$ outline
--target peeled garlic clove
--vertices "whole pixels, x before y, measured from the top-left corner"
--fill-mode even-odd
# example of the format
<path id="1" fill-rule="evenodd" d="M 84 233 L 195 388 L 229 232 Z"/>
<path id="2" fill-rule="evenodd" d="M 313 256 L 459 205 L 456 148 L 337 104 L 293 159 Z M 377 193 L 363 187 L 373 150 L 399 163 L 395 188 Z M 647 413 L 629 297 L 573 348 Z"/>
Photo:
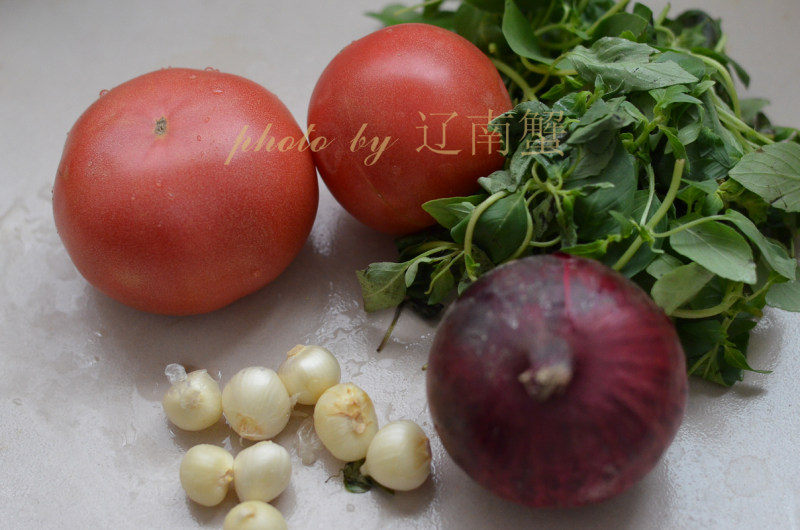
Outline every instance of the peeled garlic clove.
<path id="1" fill-rule="evenodd" d="M 223 522 L 223 530 L 288 530 L 287 524 L 283 516 L 276 508 L 262 501 L 245 501 L 232 508 L 226 516 Z"/>
<path id="2" fill-rule="evenodd" d="M 191 500 L 204 506 L 215 506 L 221 503 L 226 496 L 233 477 L 233 456 L 223 448 L 208 444 L 199 444 L 189 449 L 182 459 L 179 472 L 181 485 Z"/>
<path id="3" fill-rule="evenodd" d="M 234 485 L 238 498 L 242 501 L 257 500 L 265 502 L 271 501 L 283 492 L 289 484 L 291 475 L 291 462 L 289 452 L 282 446 L 271 441 L 261 441 L 252 446 L 242 450 L 236 455 L 233 465 L 234 479 Z"/>
<path id="4" fill-rule="evenodd" d="M 306 405 L 312 405 L 316 403 L 320 395 L 326 390 L 340 381 L 341 369 L 338 361 L 332 353 L 324 347 L 313 345 L 297 345 L 287 353 L 287 357 L 280 366 L 277 371 L 290 396 L 296 397 L 298 403 Z"/>
<path id="5" fill-rule="evenodd" d="M 227 422 L 236 433 L 246 439 L 257 441 L 270 439 L 280 433 L 289 421 L 292 405 L 288 392 L 275 371 L 262 367 L 248 367 L 237 372 L 225 386 L 222 392 L 222 410 Z"/>
<path id="6" fill-rule="evenodd" d="M 162 400 L 162 406 L 169 420 L 175 425 L 181 429 L 189 431 L 198 431 L 210 427 L 218 422 L 222 414 L 221 392 L 218 383 L 204 370 L 197 370 L 180 377 L 170 377 L 173 381 Z M 172 367 L 180 365 L 169 365 Z"/>
<path id="7" fill-rule="evenodd" d="M 406 491 L 414 489 L 422 485 L 430 474 L 431 454 L 429 440 L 422 429 L 415 423 L 409 420 L 399 420 L 388 424 L 381 428 L 374 436 L 368 448 L 365 461 L 360 470 L 362 474 L 372 477 L 376 482 L 389 489 L 400 491 Z"/>
<path id="8" fill-rule="evenodd" d="M 371 399 L 361 388 L 351 383 L 341 383 L 331 387 L 321 395 L 314 408 L 314 428 L 322 444 L 334 457 L 347 462 L 359 460 L 365 457 L 369 443 L 378 430 L 378 419 Z"/>

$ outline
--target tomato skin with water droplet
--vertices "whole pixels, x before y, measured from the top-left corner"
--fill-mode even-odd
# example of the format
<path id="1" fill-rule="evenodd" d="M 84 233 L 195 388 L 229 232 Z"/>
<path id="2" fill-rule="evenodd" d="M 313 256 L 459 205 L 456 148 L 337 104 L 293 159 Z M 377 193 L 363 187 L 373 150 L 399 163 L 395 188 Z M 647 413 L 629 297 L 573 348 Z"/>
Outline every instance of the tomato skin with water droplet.
<path id="1" fill-rule="evenodd" d="M 58 233 L 78 271 L 97 289 L 125 304 L 144 311 L 174 315 L 197 314 L 216 310 L 269 284 L 295 259 L 310 233 L 318 205 L 317 175 L 308 150 L 241 152 L 227 160 L 243 128 L 261 132 L 270 123 L 272 133 L 278 137 L 302 138 L 303 134 L 293 116 L 276 95 L 248 79 L 216 71 L 172 68 L 148 73 L 117 86 L 98 98 L 79 118 L 68 135 L 53 187 L 53 212 Z"/>
<path id="2" fill-rule="evenodd" d="M 687 400 L 687 378 L 684 352 L 672 322 L 638 285 L 596 261 L 565 255 L 547 255 L 524 258 L 493 269 L 473 283 L 448 310 L 438 328 L 430 352 L 427 373 L 427 394 L 432 420 L 448 454 L 474 480 L 502 498 L 533 507 L 571 507 L 604 501 L 625 491 L 651 471 L 670 444 L 681 424 Z"/>

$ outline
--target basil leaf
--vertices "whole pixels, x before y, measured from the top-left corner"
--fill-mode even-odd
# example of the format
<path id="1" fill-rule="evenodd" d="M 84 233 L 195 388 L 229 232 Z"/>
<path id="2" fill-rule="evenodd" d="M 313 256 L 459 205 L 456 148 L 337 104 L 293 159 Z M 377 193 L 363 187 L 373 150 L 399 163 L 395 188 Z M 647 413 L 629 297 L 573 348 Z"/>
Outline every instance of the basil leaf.
<path id="1" fill-rule="evenodd" d="M 795 280 L 797 261 L 790 257 L 787 250 L 776 242 L 763 235 L 751 220 L 742 214 L 734 210 L 728 210 L 725 214 L 726 218 L 737 226 L 737 228 L 754 243 L 761 253 L 766 262 L 780 275 L 790 280 Z"/>
<path id="2" fill-rule="evenodd" d="M 482 213 L 475 226 L 474 239 L 487 254 L 493 263 L 500 263 L 513 254 L 522 243 L 526 233 L 528 218 L 527 208 L 524 194 L 516 193 L 498 200 Z"/>
<path id="3" fill-rule="evenodd" d="M 713 272 L 724 278 L 749 284 L 756 284 L 756 266 L 751 249 L 744 237 L 732 228 L 716 221 L 708 221 L 673 233 L 669 238 L 670 246 L 678 253 L 692 260 Z M 679 227 L 681 223 L 675 222 L 673 228 Z"/>
<path id="4" fill-rule="evenodd" d="M 609 212 L 614 211 L 625 216 L 631 215 L 634 207 L 634 197 L 637 185 L 635 161 L 633 156 L 619 143 L 608 165 L 596 178 L 578 180 L 584 189 L 592 184 L 610 184 L 610 186 L 597 189 L 576 198 L 574 210 L 574 219 L 579 228 L 579 233 L 581 241 L 589 241 L 604 237 L 619 228 L 619 221 Z"/>
<path id="5" fill-rule="evenodd" d="M 475 205 L 479 204 L 486 197 L 482 195 L 476 195 L 465 197 L 455 197 L 432 200 L 423 204 L 422 208 L 428 213 L 442 226 L 449 229 L 458 224 L 474 210 Z"/>
<path id="6" fill-rule="evenodd" d="M 568 140 L 568 144 L 581 144 L 601 136 L 608 136 L 607 133 L 619 130 L 634 122 L 635 118 L 622 105 L 624 99 L 616 98 L 609 101 L 600 100 L 593 104 L 581 118 Z"/>
<path id="7" fill-rule="evenodd" d="M 650 263 L 650 264 L 646 269 L 647 273 L 657 280 L 661 278 L 668 273 L 683 265 L 683 263 L 676 257 L 666 253 L 661 255 Z"/>
<path id="8" fill-rule="evenodd" d="M 510 47 L 515 53 L 524 57 L 538 61 L 544 64 L 551 64 L 552 59 L 542 52 L 538 43 L 537 39 L 529 21 L 513 0 L 505 0 L 505 8 L 502 20 L 502 31 Z"/>
<path id="9" fill-rule="evenodd" d="M 655 302 L 669 315 L 697 295 L 704 286 L 714 277 L 714 273 L 695 263 L 690 263 L 675 268 L 661 276 L 654 284 L 651 290 L 651 295 Z"/>
<path id="10" fill-rule="evenodd" d="M 500 191 L 507 191 L 513 193 L 518 189 L 521 181 L 521 175 L 515 176 L 510 170 L 499 170 L 494 172 L 487 177 L 482 177 L 478 178 L 479 185 L 490 194 L 493 194 Z"/>
<path id="11" fill-rule="evenodd" d="M 656 102 L 656 109 L 665 108 L 671 105 L 679 103 L 687 103 L 691 104 L 702 105 L 702 101 L 688 94 L 689 89 L 684 85 L 674 85 L 669 87 L 654 89 L 649 92 Z"/>
<path id="12" fill-rule="evenodd" d="M 789 282 L 772 285 L 766 295 L 766 302 L 769 306 L 792 312 L 800 312 L 800 282 L 795 280 Z"/>
<path id="13" fill-rule="evenodd" d="M 361 287 L 364 307 L 367 312 L 371 312 L 396 306 L 402 302 L 406 293 L 406 274 L 408 263 L 379 262 L 371 264 L 364 270 L 356 271 L 357 278 Z"/>
<path id="14" fill-rule="evenodd" d="M 441 261 L 433 271 L 431 275 L 432 280 L 429 288 L 427 292 L 428 296 L 427 304 L 434 305 L 442 303 L 448 298 L 455 287 L 456 283 L 455 277 L 451 270 L 451 261 Z"/>
<path id="15" fill-rule="evenodd" d="M 648 29 L 649 21 L 638 14 L 622 12 L 624 13 L 617 13 L 603 21 L 597 28 L 592 36 L 595 37 L 609 36 L 616 37 L 626 32 L 630 32 L 636 38 L 640 37 Z"/>
<path id="16" fill-rule="evenodd" d="M 749 190 L 757 194 L 774 207 L 791 212 L 800 212 L 800 144 L 794 143 L 778 143 L 765 146 L 759 150 L 745 155 L 730 171 L 729 176 Z"/>
<path id="17" fill-rule="evenodd" d="M 692 83 L 699 80 L 673 61 L 660 62 L 651 62 L 650 58 L 657 50 L 646 44 L 633 42 L 620 38 L 604 37 L 596 41 L 589 50 L 581 45 L 575 47 L 567 56 L 581 77 L 588 82 L 593 82 L 598 78 L 615 92 L 622 93 L 647 90 L 685 83 Z"/>

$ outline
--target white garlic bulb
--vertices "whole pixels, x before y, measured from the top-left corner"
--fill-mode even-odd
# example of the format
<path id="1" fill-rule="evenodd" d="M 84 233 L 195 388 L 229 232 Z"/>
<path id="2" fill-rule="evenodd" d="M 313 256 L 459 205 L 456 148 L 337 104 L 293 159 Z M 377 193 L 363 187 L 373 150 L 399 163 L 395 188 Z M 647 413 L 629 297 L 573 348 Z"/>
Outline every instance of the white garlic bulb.
<path id="1" fill-rule="evenodd" d="M 237 372 L 224 387 L 222 393 L 222 410 L 227 422 L 236 433 L 246 439 L 257 441 L 270 439 L 280 433 L 289 421 L 292 405 L 288 392 L 275 371 L 262 367 L 248 367 Z"/>
<path id="2" fill-rule="evenodd" d="M 227 495 L 230 483 L 233 479 L 233 456 L 224 448 L 208 444 L 199 444 L 189 449 L 181 461 L 179 473 L 181 485 L 191 500 L 204 506 L 215 506 L 221 503 Z"/>
<path id="3" fill-rule="evenodd" d="M 162 406 L 169 420 L 175 425 L 181 429 L 189 431 L 197 431 L 210 427 L 218 422 L 222 414 L 221 392 L 218 383 L 204 370 L 197 370 L 187 374 L 181 365 L 171 364 L 165 370 L 172 383 L 162 399 Z"/>
<path id="4" fill-rule="evenodd" d="M 324 447 L 338 459 L 348 462 L 359 460 L 365 457 L 368 445 L 378 430 L 378 420 L 372 401 L 364 391 L 353 383 L 341 383 L 329 388 L 321 395 L 314 408 L 314 428 Z"/>
<path id="5" fill-rule="evenodd" d="M 237 505 L 228 512 L 223 522 L 223 530 L 288 530 L 287 524 L 283 516 L 276 508 L 262 501 L 246 501 Z"/>
<path id="6" fill-rule="evenodd" d="M 320 346 L 312 345 L 297 345 L 287 353 L 287 357 L 280 366 L 277 371 L 290 396 L 295 397 L 298 403 L 305 405 L 314 405 L 323 392 L 340 381 L 341 369 L 338 361 L 330 351 Z"/>
<path id="7" fill-rule="evenodd" d="M 385 487 L 393 490 L 404 491 L 415 489 L 425 482 L 430 473 L 431 453 L 429 440 L 422 429 L 415 423 L 409 420 L 399 420 L 388 424 L 381 428 L 374 436 L 367 450 L 366 459 L 360 470 L 362 474 L 372 477 L 377 482 Z"/>
<path id="8" fill-rule="evenodd" d="M 262 441 L 240 451 L 236 456 L 233 464 L 234 484 L 237 495 L 241 501 L 256 500 L 268 502 L 280 495 L 287 487 L 290 481 L 292 467 L 289 452 L 282 446 L 271 441 Z"/>

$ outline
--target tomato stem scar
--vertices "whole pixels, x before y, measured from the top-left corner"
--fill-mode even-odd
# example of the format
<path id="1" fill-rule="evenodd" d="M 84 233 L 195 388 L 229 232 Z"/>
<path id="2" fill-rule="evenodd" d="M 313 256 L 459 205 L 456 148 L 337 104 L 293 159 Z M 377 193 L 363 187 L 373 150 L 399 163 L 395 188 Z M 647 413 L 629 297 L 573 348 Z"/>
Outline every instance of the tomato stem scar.
<path id="1" fill-rule="evenodd" d="M 167 123 L 166 118 L 163 116 L 157 120 L 154 132 L 157 136 L 161 136 L 165 134 L 167 127 Z"/>

